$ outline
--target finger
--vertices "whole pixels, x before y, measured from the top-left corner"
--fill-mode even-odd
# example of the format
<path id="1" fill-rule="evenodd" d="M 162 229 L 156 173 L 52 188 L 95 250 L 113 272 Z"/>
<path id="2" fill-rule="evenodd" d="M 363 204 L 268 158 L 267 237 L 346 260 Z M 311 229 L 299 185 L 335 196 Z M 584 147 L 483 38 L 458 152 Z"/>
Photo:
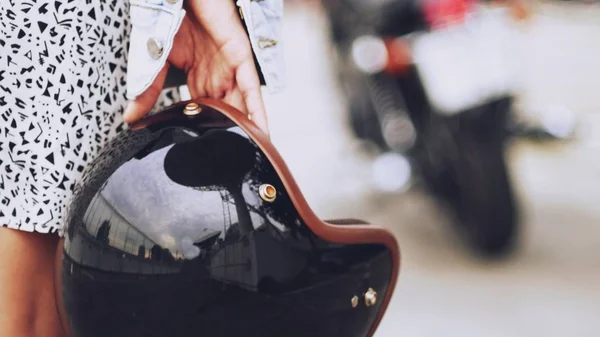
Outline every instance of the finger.
<path id="1" fill-rule="evenodd" d="M 266 124 L 266 120 L 263 116 L 265 115 L 256 116 L 251 112 L 249 111 L 246 105 L 246 102 L 241 91 L 238 88 L 232 91 L 225 97 L 224 102 L 235 107 L 239 110 L 247 114 L 250 120 L 256 124 L 268 137 L 269 135 L 268 128 Z"/>
<path id="2" fill-rule="evenodd" d="M 227 93 L 227 94 L 223 99 L 224 102 L 236 108 L 247 115 L 248 111 L 242 96 L 239 90 L 235 89 L 231 91 Z"/>
<path id="3" fill-rule="evenodd" d="M 228 69 L 220 62 L 216 62 L 216 66 L 211 67 L 211 73 L 208 80 L 209 85 L 207 89 L 210 97 L 215 99 L 222 100 L 226 95 L 229 92 L 235 87 L 234 80 L 234 75 L 232 70 Z"/>
<path id="4" fill-rule="evenodd" d="M 202 70 L 196 68 L 192 68 L 188 74 L 187 82 L 191 97 L 192 99 L 207 97 L 208 95 L 205 89 L 204 85 L 206 76 L 204 76 L 200 73 Z"/>
<path id="5" fill-rule="evenodd" d="M 268 134 L 268 122 L 259 79 L 256 68 L 253 62 L 247 61 L 241 65 L 237 70 L 236 77 L 237 86 L 239 89 L 249 113 L 251 113 L 254 121 L 258 127 Z"/>
<path id="6" fill-rule="evenodd" d="M 142 118 L 151 111 L 156 103 L 163 88 L 168 70 L 168 63 L 161 70 L 150 87 L 135 99 L 136 100 L 131 101 L 127 107 L 123 117 L 125 122 L 129 124 L 133 123 Z"/>

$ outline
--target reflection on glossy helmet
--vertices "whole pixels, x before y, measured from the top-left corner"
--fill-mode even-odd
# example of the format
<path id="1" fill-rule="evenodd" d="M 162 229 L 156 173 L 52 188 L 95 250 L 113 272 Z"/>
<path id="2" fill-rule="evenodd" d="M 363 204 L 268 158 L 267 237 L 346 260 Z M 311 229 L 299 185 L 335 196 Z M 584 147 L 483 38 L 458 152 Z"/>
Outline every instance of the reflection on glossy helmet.
<path id="1" fill-rule="evenodd" d="M 117 336 L 196 336 L 227 337 L 254 336 L 269 337 L 372 336 L 392 294 L 398 272 L 399 254 L 395 238 L 384 229 L 355 221 L 321 221 L 311 211 L 280 157 L 264 135 L 238 111 L 222 103 L 209 100 L 197 100 L 203 111 L 194 117 L 183 114 L 184 104 L 178 104 L 137 124 L 117 137 L 94 162 L 75 191 L 75 197 L 68 213 L 64 242 L 57 257 L 57 294 L 62 322 L 71 337 Z M 260 197 L 260 189 L 267 184 L 276 197 L 267 201 Z"/>

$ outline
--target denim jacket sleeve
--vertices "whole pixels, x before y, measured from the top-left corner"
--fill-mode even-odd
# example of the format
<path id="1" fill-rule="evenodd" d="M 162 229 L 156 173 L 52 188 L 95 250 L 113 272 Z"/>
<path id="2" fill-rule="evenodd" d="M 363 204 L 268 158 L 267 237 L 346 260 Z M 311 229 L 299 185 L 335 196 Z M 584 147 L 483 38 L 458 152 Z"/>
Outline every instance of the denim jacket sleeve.
<path id="1" fill-rule="evenodd" d="M 173 45 L 174 38 L 181 25 L 186 12 L 183 8 L 183 0 L 130 0 L 130 15 L 132 27 L 128 57 L 127 84 L 127 95 L 129 99 L 134 99 L 142 93 L 149 87 L 165 64 Z M 283 45 L 281 39 L 281 26 L 283 10 L 283 0 L 236 0 L 237 5 L 250 39 L 251 45 L 267 89 L 271 92 L 276 92 L 283 88 L 284 77 L 283 60 Z"/>

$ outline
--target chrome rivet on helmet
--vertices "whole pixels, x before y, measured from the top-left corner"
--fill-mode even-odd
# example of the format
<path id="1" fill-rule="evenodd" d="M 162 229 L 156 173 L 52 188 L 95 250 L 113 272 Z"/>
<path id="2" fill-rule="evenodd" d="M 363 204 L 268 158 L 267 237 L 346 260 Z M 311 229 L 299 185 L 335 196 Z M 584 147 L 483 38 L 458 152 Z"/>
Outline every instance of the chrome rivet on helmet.
<path id="1" fill-rule="evenodd" d="M 261 198 L 262 199 L 267 202 L 273 202 L 276 198 L 276 191 L 275 187 L 269 184 L 264 184 L 259 187 L 259 194 Z"/>
<path id="2" fill-rule="evenodd" d="M 352 308 L 356 308 L 358 306 L 359 302 L 359 297 L 355 295 L 351 300 L 351 302 Z"/>
<path id="3" fill-rule="evenodd" d="M 374 289 L 370 288 L 369 288 L 364 297 L 365 301 L 365 305 L 368 307 L 372 307 L 372 306 L 376 305 L 377 301 L 377 293 Z"/>
<path id="4" fill-rule="evenodd" d="M 196 103 L 188 103 L 185 108 L 184 110 L 184 114 L 189 116 L 193 116 L 198 114 L 201 110 L 200 106 Z"/>
<path id="5" fill-rule="evenodd" d="M 162 56 L 164 48 L 163 49 L 163 44 L 158 40 L 154 38 L 149 38 L 147 42 L 147 47 L 149 55 L 155 60 L 157 60 Z"/>

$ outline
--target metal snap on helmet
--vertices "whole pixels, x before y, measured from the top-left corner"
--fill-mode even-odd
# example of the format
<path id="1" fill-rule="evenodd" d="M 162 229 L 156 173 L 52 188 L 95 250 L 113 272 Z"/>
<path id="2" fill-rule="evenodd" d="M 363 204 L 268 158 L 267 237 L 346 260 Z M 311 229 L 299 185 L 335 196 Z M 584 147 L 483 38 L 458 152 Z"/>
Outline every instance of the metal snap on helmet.
<path id="1" fill-rule="evenodd" d="M 75 197 L 68 210 L 63 241 L 57 254 L 56 292 L 62 324 L 70 337 L 179 337 L 183 336 L 238 337 L 368 337 L 373 335 L 392 296 L 399 270 L 399 253 L 397 241 L 387 230 L 355 220 L 321 221 L 311 210 L 282 159 L 269 140 L 243 113 L 221 102 L 210 100 L 197 100 L 179 103 L 141 121 L 122 133 L 96 158 L 75 190 Z"/>

